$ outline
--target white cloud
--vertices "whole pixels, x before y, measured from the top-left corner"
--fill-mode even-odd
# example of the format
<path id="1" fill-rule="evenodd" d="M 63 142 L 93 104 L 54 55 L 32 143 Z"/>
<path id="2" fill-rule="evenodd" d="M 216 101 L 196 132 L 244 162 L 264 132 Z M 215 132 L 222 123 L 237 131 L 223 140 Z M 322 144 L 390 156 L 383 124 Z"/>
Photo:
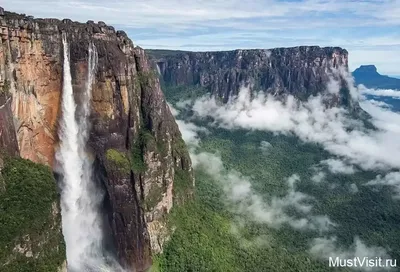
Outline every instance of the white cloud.
<path id="1" fill-rule="evenodd" d="M 174 117 L 178 116 L 180 112 L 169 103 L 166 104 L 168 105 L 171 112 Z"/>
<path id="2" fill-rule="evenodd" d="M 186 143 L 189 147 L 189 148 L 193 146 L 198 146 L 200 141 L 198 134 L 199 131 L 202 131 L 202 128 L 200 128 L 191 123 L 179 120 L 176 120 L 182 134 L 182 137 Z"/>
<path id="3" fill-rule="evenodd" d="M 261 151 L 266 152 L 272 147 L 271 143 L 270 143 L 267 141 L 261 141 L 260 146 Z"/>
<path id="4" fill-rule="evenodd" d="M 188 146 L 190 150 L 194 150 L 198 147 L 200 142 L 200 138 L 199 133 L 209 134 L 208 133 L 210 132 L 204 127 L 196 126 L 194 123 L 188 122 L 181 120 L 177 119 L 176 122 L 180 130 L 183 139 Z M 174 107 L 170 104 L 168 103 L 170 110 L 174 117 L 178 116 L 180 112 Z"/>
<path id="5" fill-rule="evenodd" d="M 395 190 L 396 195 L 395 196 L 396 198 L 400 198 L 400 172 L 391 172 L 383 176 L 379 175 L 373 180 L 365 184 L 368 185 L 377 185 L 390 186 L 394 188 Z"/>
<path id="6" fill-rule="evenodd" d="M 380 247 L 371 246 L 367 246 L 364 242 L 357 237 L 355 237 L 352 245 L 347 249 L 341 248 L 337 245 L 337 241 L 336 237 L 332 237 L 328 238 L 315 238 L 311 244 L 310 253 L 318 257 L 325 259 L 328 266 L 329 257 L 335 258 L 338 257 L 341 259 L 367 258 L 372 259 L 381 258 L 384 260 L 390 258 L 385 249 Z M 373 267 L 363 266 L 363 267 L 354 268 L 365 271 L 382 271 Z"/>
<path id="7" fill-rule="evenodd" d="M 197 154 L 193 153 L 191 154 L 193 166 L 204 171 L 214 179 L 222 184 L 228 200 L 228 205 L 232 208 L 232 212 L 247 220 L 267 225 L 274 228 L 278 228 L 284 224 L 289 225 L 295 229 L 302 230 L 309 229 L 324 232 L 329 230 L 336 225 L 325 215 L 314 215 L 311 213 L 312 209 L 312 203 L 314 200 L 311 196 L 295 190 L 296 184 L 300 179 L 297 175 L 293 175 L 287 179 L 288 190 L 286 195 L 282 197 L 271 196 L 267 200 L 257 194 L 252 188 L 251 183 L 249 178 L 244 176 L 238 172 L 233 170 L 226 170 L 220 157 L 210 153 L 202 152 Z M 285 212 L 290 208 L 295 210 L 302 216 L 290 216 Z"/>
<path id="8" fill-rule="evenodd" d="M 396 143 L 400 132 L 400 115 L 383 109 L 378 105 L 365 100 L 361 104 L 371 114 L 373 123 L 377 126 L 377 130 L 367 129 L 359 122 L 348 117 L 345 110 L 336 108 L 327 109 L 322 102 L 322 96 L 310 98 L 306 103 L 300 103 L 291 97 L 284 101 L 279 101 L 262 93 L 257 94 L 251 100 L 248 90 L 243 89 L 238 97 L 225 104 L 220 104 L 212 98 L 204 97 L 195 101 L 192 107 L 197 117 L 213 117 L 216 125 L 230 129 L 240 128 L 273 131 L 277 133 L 294 134 L 305 141 L 318 143 L 337 157 L 321 161 L 320 166 L 324 165 L 333 173 L 353 174 L 356 170 L 354 164 L 363 169 L 377 169 L 400 168 L 400 145 Z M 298 230 L 315 230 L 321 233 L 331 231 L 336 225 L 325 215 L 313 215 L 314 198 L 296 190 L 296 185 L 300 180 L 299 176 L 293 175 L 286 180 L 287 190 L 283 196 L 261 196 L 252 188 L 251 179 L 234 170 L 227 170 L 219 155 L 203 152 L 197 153 L 195 149 L 190 149 L 194 168 L 203 170 L 221 184 L 227 197 L 227 203 L 237 215 L 245 221 L 255 222 L 277 228 L 286 225 Z M 316 256 L 325 259 L 329 257 L 351 258 L 358 257 L 377 258 L 375 257 L 390 258 L 384 248 L 367 245 L 357 237 L 349 248 L 339 246 L 335 237 L 317 238 L 311 242 L 310 252 Z M 383 177 L 378 177 L 366 185 L 386 185 L 400 188 L 400 172 L 392 172 Z M 191 130 L 194 134 L 186 133 L 185 140 L 199 145 L 198 128 L 193 124 L 180 122 L 179 127 L 184 130 Z M 317 167 L 316 172 L 312 178 L 313 182 L 322 182 L 327 175 Z M 346 185 L 351 193 L 355 194 L 360 190 L 354 182 Z M 262 141 L 259 148 L 268 150 L 270 143 Z M 253 240 L 240 240 L 245 243 L 254 243 Z M 239 236 L 239 230 L 234 227 L 233 232 Z M 289 214 L 287 210 L 296 211 L 296 215 Z M 366 267 L 364 271 L 374 271 Z M 329 184 L 334 188 L 338 184 Z"/>
<path id="9" fill-rule="evenodd" d="M 370 89 L 363 87 L 365 86 L 360 86 L 361 90 L 361 93 L 367 95 L 379 96 L 390 97 L 400 97 L 400 91 L 396 90 L 388 89 Z"/>
<path id="10" fill-rule="evenodd" d="M 182 109 L 184 109 L 192 104 L 192 102 L 189 98 L 189 100 L 181 100 L 179 101 L 175 104 L 177 108 Z"/>
<path id="11" fill-rule="evenodd" d="M 317 231 L 321 233 L 329 230 L 336 225 L 325 215 L 312 215 L 312 202 L 316 200 L 312 197 L 296 190 L 296 183 L 300 181 L 299 175 L 293 175 L 286 180 L 288 188 L 286 195 L 282 197 L 271 196 L 266 199 L 256 193 L 252 187 L 250 178 L 243 175 L 237 171 L 226 169 L 219 155 L 206 152 L 198 152 L 200 141 L 199 132 L 208 132 L 206 128 L 197 126 L 193 123 L 177 120 L 177 123 L 182 133 L 183 138 L 188 145 L 194 169 L 202 170 L 216 181 L 222 185 L 226 196 L 227 205 L 232 208 L 232 212 L 236 213 L 241 218 L 245 218 L 254 222 L 265 224 L 271 227 L 278 228 L 283 224 L 287 224 L 296 229 L 301 230 L 309 229 Z M 298 217 L 290 216 L 285 212 L 290 208 L 294 209 L 300 214 Z M 269 142 L 262 141 L 263 145 L 269 146 Z"/>
<path id="12" fill-rule="evenodd" d="M 327 13 L 327 19 L 331 19 L 330 14 L 335 13 L 339 14 L 350 11 L 354 16 L 346 20 L 352 19 L 359 15 L 363 15 L 364 21 L 373 20 L 376 24 L 389 23 L 398 23 L 397 16 L 383 16 L 377 11 L 393 11 L 393 5 L 391 0 L 377 2 L 371 1 L 360 3 L 342 0 L 333 2 L 321 0 L 306 0 L 295 2 L 269 0 L 265 1 L 259 0 L 248 0 L 244 6 L 240 0 L 214 1 L 209 0 L 185 2 L 184 4 L 179 0 L 172 0 L 167 2 L 159 0 L 151 0 L 147 1 L 141 0 L 134 1 L 130 0 L 125 0 L 114 2 L 103 0 L 74 0 L 68 1 L 46 0 L 15 0 L 3 4 L 5 8 L 12 9 L 20 12 L 31 13 L 38 16 L 63 16 L 70 17 L 76 20 L 86 20 L 88 15 L 98 20 L 100 16 L 105 20 L 121 25 L 129 24 L 145 26 L 151 24 L 159 24 L 178 25 L 198 23 L 208 21 L 235 19 L 264 18 L 279 19 L 281 23 L 293 21 L 292 17 L 295 11 L 297 19 L 306 19 L 306 15 L 315 15 Z M 362 19 L 358 21 L 359 25 L 363 23 Z M 49 5 L 53 9 L 48 9 Z"/>
<path id="13" fill-rule="evenodd" d="M 335 80 L 332 78 L 331 77 L 327 85 L 327 89 L 329 93 L 334 94 L 339 94 L 340 87 L 340 83 L 336 80 Z"/>
<path id="14" fill-rule="evenodd" d="M 242 128 L 253 130 L 265 130 L 285 134 L 294 134 L 304 141 L 321 144 L 325 149 L 333 154 L 346 159 L 349 164 L 356 164 L 363 169 L 379 169 L 400 168 L 400 143 L 398 139 L 400 135 L 400 115 L 383 109 L 363 100 L 362 105 L 373 117 L 372 121 L 379 130 L 366 129 L 358 120 L 349 118 L 344 109 L 336 108 L 327 109 L 322 102 L 323 98 L 319 96 L 310 98 L 307 102 L 301 103 L 290 96 L 283 102 L 261 92 L 250 98 L 249 90 L 243 89 L 236 98 L 232 99 L 229 103 L 222 105 L 213 98 L 204 97 L 196 101 L 193 106 L 193 110 L 198 117 L 212 117 L 217 125 L 230 129 Z M 347 172 L 352 171 L 347 168 Z"/>
<path id="15" fill-rule="evenodd" d="M 360 192 L 359 191 L 358 186 L 356 184 L 352 183 L 349 188 L 350 188 L 350 192 L 355 194 L 356 193 Z"/>
<path id="16" fill-rule="evenodd" d="M 200 117 L 209 116 L 215 118 L 219 125 L 225 128 L 230 128 L 263 129 L 280 132 L 289 132 L 294 125 L 295 127 L 295 121 L 292 117 L 292 113 L 296 111 L 297 103 L 293 97 L 289 97 L 284 106 L 280 101 L 275 100 L 271 97 L 266 97 L 264 93 L 260 92 L 255 99 L 251 100 L 249 90 L 243 88 L 239 93 L 238 97 L 234 99 L 229 103 L 225 105 L 221 105 L 218 101 L 213 98 L 205 97 L 198 99 L 193 106 L 194 113 Z"/>
<path id="17" fill-rule="evenodd" d="M 341 173 L 342 174 L 351 174 L 355 173 L 356 170 L 355 170 L 354 166 L 346 164 L 346 163 L 341 160 L 335 159 L 328 159 L 320 162 L 322 165 L 326 165 L 328 167 L 329 171 L 335 174 Z"/>
<path id="18" fill-rule="evenodd" d="M 360 104 L 368 113 L 372 115 L 374 124 L 380 131 L 384 133 L 386 137 L 381 138 L 384 140 L 390 141 L 387 145 L 391 144 L 391 142 L 394 142 L 394 137 L 400 134 L 400 113 L 393 112 L 389 109 L 374 105 L 377 103 L 372 103 L 367 100 L 363 100 Z M 388 154 L 397 153 L 397 148 L 396 144 L 393 145 L 394 149 Z"/>
<path id="19" fill-rule="evenodd" d="M 392 108 L 392 105 L 385 103 L 385 102 L 372 99 L 369 99 L 368 102 L 372 104 L 374 106 L 385 108 L 389 109 Z"/>
<path id="20" fill-rule="evenodd" d="M 326 176 L 327 175 L 323 172 L 321 171 L 317 171 L 319 172 L 314 173 L 312 177 L 311 176 L 311 181 L 316 182 L 314 183 L 319 183 L 325 180 Z"/>

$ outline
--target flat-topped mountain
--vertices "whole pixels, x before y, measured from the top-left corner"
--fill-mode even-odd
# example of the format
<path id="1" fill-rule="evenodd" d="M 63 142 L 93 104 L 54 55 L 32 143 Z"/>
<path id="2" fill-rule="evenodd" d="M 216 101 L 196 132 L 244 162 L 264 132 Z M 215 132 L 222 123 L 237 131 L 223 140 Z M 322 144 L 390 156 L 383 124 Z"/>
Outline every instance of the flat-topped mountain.
<path id="1" fill-rule="evenodd" d="M 400 89 L 400 79 L 391 77 L 385 75 L 381 75 L 377 70 L 377 68 L 373 65 L 362 65 L 352 73 L 355 79 L 356 84 L 362 84 L 368 88 L 389 89 Z"/>
<path id="2" fill-rule="evenodd" d="M 348 69 L 348 54 L 347 50 L 337 47 L 299 46 L 299 47 L 267 49 L 240 50 L 213 52 L 195 52 L 160 50 L 146 50 L 156 64 L 158 70 L 166 84 L 171 86 L 190 85 L 205 87 L 212 93 L 227 101 L 231 95 L 237 94 L 241 86 L 247 85 L 256 90 L 262 90 L 277 96 L 290 94 L 300 99 L 305 99 L 311 95 L 315 95 L 325 90 L 329 81 L 333 78 L 338 80 L 343 89 L 347 89 L 347 84 L 344 77 Z M 333 98 L 333 104 L 346 104 L 349 99 L 349 94 L 348 90 L 339 97 Z"/>

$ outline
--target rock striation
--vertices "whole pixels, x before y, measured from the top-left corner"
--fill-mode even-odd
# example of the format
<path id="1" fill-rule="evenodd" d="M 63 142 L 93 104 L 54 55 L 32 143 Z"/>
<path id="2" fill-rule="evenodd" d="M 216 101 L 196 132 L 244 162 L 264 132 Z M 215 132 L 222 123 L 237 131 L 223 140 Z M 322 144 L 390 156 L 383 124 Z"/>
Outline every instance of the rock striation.
<path id="1" fill-rule="evenodd" d="M 242 86 L 248 86 L 255 90 L 261 90 L 276 96 L 282 96 L 290 94 L 300 99 L 305 99 L 311 95 L 315 95 L 326 89 L 327 84 L 334 78 L 347 88 L 343 73 L 347 73 L 348 67 L 348 52 L 344 49 L 337 47 L 299 46 L 300 47 L 267 49 L 241 50 L 213 52 L 192 52 L 161 50 L 147 50 L 166 84 L 171 86 L 190 85 L 203 87 L 226 102 L 231 95 L 236 95 Z M 337 96 L 335 104 L 341 99 Z"/>
<path id="2" fill-rule="evenodd" d="M 52 166 L 57 171 L 54 156 L 58 141 L 57 136 L 58 119 L 61 113 L 60 102 L 62 87 L 62 33 L 66 33 L 70 46 L 71 71 L 75 98 L 79 112 L 82 94 L 85 88 L 87 73 L 88 44 L 92 41 L 98 50 L 98 65 L 95 82 L 92 92 L 90 121 L 92 125 L 89 140 L 90 155 L 93 159 L 96 177 L 106 190 L 104 206 L 110 225 L 111 239 L 120 263 L 132 271 L 145 271 L 151 264 L 152 254 L 161 252 L 164 243 L 171 233 L 165 220 L 174 203 L 180 203 L 191 197 L 194 183 L 191 161 L 177 125 L 170 111 L 160 87 L 159 80 L 153 71 L 143 49 L 134 45 L 123 31 L 118 31 L 102 22 L 77 23 L 70 20 L 40 19 L 5 11 L 0 13 L 0 87 L 8 93 L 12 117 L 0 114 L 0 121 L 10 125 L 14 124 L 21 157 Z"/>

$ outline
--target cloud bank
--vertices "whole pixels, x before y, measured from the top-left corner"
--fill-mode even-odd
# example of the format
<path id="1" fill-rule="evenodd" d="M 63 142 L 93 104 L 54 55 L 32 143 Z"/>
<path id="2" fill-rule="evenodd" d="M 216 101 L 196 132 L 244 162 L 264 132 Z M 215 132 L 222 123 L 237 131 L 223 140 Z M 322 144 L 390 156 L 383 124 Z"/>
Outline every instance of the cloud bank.
<path id="1" fill-rule="evenodd" d="M 300 181 L 299 175 L 294 174 L 285 181 L 288 187 L 286 194 L 282 197 L 270 196 L 266 199 L 256 193 L 252 187 L 250 178 L 243 175 L 238 171 L 226 169 L 220 155 L 207 152 L 198 152 L 197 147 L 199 147 L 200 140 L 199 133 L 207 131 L 204 127 L 199 127 L 192 123 L 177 120 L 180 129 L 184 140 L 188 144 L 192 161 L 193 167 L 204 172 L 214 180 L 222 185 L 226 198 L 226 203 L 233 213 L 239 217 L 254 222 L 267 225 L 274 228 L 278 228 L 284 225 L 288 225 L 297 230 L 314 230 L 322 233 L 331 229 L 336 225 L 325 215 L 313 215 L 312 211 L 313 207 L 314 198 L 296 190 L 296 183 Z M 261 149 L 267 149 L 272 145 L 264 140 L 261 144 Z M 290 209 L 294 209 L 297 213 L 297 216 L 290 215 L 286 212 Z"/>
<path id="2" fill-rule="evenodd" d="M 356 172 L 355 168 L 351 165 L 347 165 L 346 163 L 341 160 L 335 159 L 329 159 L 321 161 L 321 164 L 327 166 L 330 172 L 334 174 L 339 174 L 337 173 L 346 174 L 352 174 Z"/>
<path id="3" fill-rule="evenodd" d="M 388 89 L 370 89 L 363 87 L 361 87 L 360 92 L 365 95 L 382 96 L 396 98 L 400 98 L 400 91 L 396 90 Z"/>
<path id="4" fill-rule="evenodd" d="M 378 185 L 385 186 L 390 186 L 394 188 L 395 198 L 400 199 L 400 172 L 391 172 L 383 176 L 382 175 L 378 175 L 374 180 L 369 181 L 366 185 L 374 185 L 374 186 Z"/>
<path id="5" fill-rule="evenodd" d="M 252 189 L 251 182 L 249 178 L 234 170 L 226 170 L 220 157 L 211 153 L 203 152 L 191 155 L 194 169 L 200 169 L 222 185 L 228 201 L 228 206 L 232 208 L 232 212 L 240 217 L 257 223 L 266 224 L 271 227 L 276 228 L 286 224 L 297 230 L 316 230 L 320 232 L 324 232 L 329 230 L 336 225 L 325 215 L 314 215 L 311 213 L 313 208 L 312 204 L 314 200 L 312 197 L 296 190 L 296 182 L 300 181 L 300 177 L 294 174 L 286 180 L 288 188 L 285 196 L 281 197 L 272 196 L 267 199 L 265 199 L 259 195 Z M 288 209 L 295 209 L 300 216 L 291 216 L 287 214 Z"/>
<path id="6" fill-rule="evenodd" d="M 193 106 L 194 113 L 200 118 L 211 117 L 215 120 L 214 124 L 227 129 L 236 129 L 240 128 L 252 130 L 260 130 L 271 131 L 276 133 L 297 135 L 302 141 L 320 144 L 329 152 L 365 170 L 385 170 L 393 168 L 400 168 L 400 143 L 398 139 L 400 135 L 400 115 L 381 108 L 365 100 L 362 105 L 373 117 L 372 121 L 378 130 L 366 129 L 361 122 L 350 118 L 345 110 L 340 108 L 325 108 L 322 96 L 312 97 L 306 102 L 299 102 L 290 96 L 283 102 L 259 92 L 251 99 L 249 89 L 242 89 L 239 95 L 226 104 L 222 105 L 213 98 L 204 97 L 196 101 Z M 331 166 L 334 161 L 329 161 Z"/>
<path id="7" fill-rule="evenodd" d="M 204 97 L 195 101 L 190 108 L 199 119 L 212 117 L 214 125 L 230 130 L 241 129 L 271 131 L 280 134 L 294 134 L 304 141 L 319 144 L 334 156 L 322 161 L 316 166 L 316 171 L 311 179 L 315 182 L 324 182 L 327 173 L 351 175 L 360 170 L 392 171 L 366 183 L 365 186 L 393 186 L 400 197 L 400 173 L 394 170 L 400 168 L 400 146 L 397 142 L 400 132 L 400 115 L 367 100 L 361 102 L 362 107 L 371 114 L 373 123 L 377 129 L 366 128 L 362 123 L 351 118 L 344 109 L 333 108 L 326 109 L 321 96 L 311 98 L 302 104 L 290 96 L 283 102 L 259 92 L 252 99 L 248 89 L 242 89 L 236 98 L 231 99 L 227 104 L 219 104 L 214 98 Z M 296 173 L 283 181 L 287 187 L 286 194 L 279 196 L 261 196 L 251 187 L 251 179 L 234 170 L 226 169 L 219 155 L 205 152 L 196 152 L 195 148 L 190 150 L 194 168 L 203 171 L 222 184 L 227 200 L 227 204 L 236 215 L 246 222 L 265 224 L 273 228 L 279 228 L 286 225 L 297 230 L 313 230 L 324 236 L 339 225 L 330 220 L 327 215 L 315 215 L 313 211 L 316 199 L 296 189 L 300 179 Z M 327 261 L 328 257 L 352 258 L 356 257 L 373 259 L 377 257 L 390 258 L 385 248 L 368 245 L 356 236 L 351 247 L 340 246 L 335 236 L 313 238 L 308 252 Z M 200 141 L 199 133 L 204 130 L 189 122 L 179 122 L 180 129 L 184 132 L 184 138 L 191 146 L 199 147 Z M 259 146 L 260 152 L 267 152 L 271 146 L 270 142 L 262 141 Z M 345 185 L 352 194 L 359 193 L 359 187 L 353 183 Z M 233 232 L 240 238 L 240 228 L 234 225 Z M 375 271 L 369 267 L 363 267 L 364 271 Z M 268 244 L 270 237 L 265 237 L 264 244 Z M 255 243 L 249 240 L 245 243 Z M 332 84 L 331 89 L 337 88 Z M 262 242 L 263 237 L 257 241 Z"/>

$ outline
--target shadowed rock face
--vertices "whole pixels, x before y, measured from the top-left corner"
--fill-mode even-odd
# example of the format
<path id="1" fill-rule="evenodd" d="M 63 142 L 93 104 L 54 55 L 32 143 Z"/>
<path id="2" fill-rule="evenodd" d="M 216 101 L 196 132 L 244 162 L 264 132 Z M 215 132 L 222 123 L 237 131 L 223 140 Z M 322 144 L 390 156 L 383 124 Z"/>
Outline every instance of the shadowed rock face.
<path id="1" fill-rule="evenodd" d="M 16 156 L 20 155 L 19 154 L 18 144 L 17 140 L 15 130 L 11 108 L 11 97 L 9 97 L 4 93 L 0 93 L 0 151 L 3 153 L 0 153 L 0 160 L 3 155 Z M 1 169 L 1 162 L 0 164 L 0 171 Z"/>
<path id="2" fill-rule="evenodd" d="M 65 31 L 70 46 L 71 70 L 74 90 L 79 112 L 81 96 L 85 88 L 87 73 L 88 46 L 91 41 L 97 47 L 99 59 L 95 82 L 92 92 L 91 107 L 91 127 L 89 143 L 89 151 L 95 162 L 96 175 L 106 189 L 106 201 L 105 205 L 111 228 L 112 239 L 121 263 L 133 271 L 143 271 L 151 265 L 151 254 L 162 251 L 163 244 L 169 236 L 164 216 L 170 211 L 174 202 L 180 202 L 191 196 L 194 182 L 190 159 L 182 140 L 180 132 L 166 103 L 157 78 L 153 73 L 143 49 L 134 45 L 124 32 L 118 31 L 102 22 L 96 23 L 90 21 L 85 24 L 69 20 L 37 19 L 7 12 L 0 13 L 0 87 L 8 86 L 12 115 L 15 120 L 17 137 L 21 156 L 57 168 L 54 164 L 54 154 L 57 147 L 57 122 L 61 113 L 60 102 L 62 87 L 62 75 L 63 49 L 61 34 Z M 174 186 L 174 182 L 179 183 L 179 190 Z M 10 125 L 13 120 L 6 120 Z"/>
<path id="3" fill-rule="evenodd" d="M 291 94 L 298 98 L 303 99 L 321 92 L 332 77 L 333 69 L 341 67 L 346 71 L 348 66 L 348 52 L 344 49 L 336 47 L 301 46 L 290 48 L 279 48 L 267 50 L 241 50 L 214 52 L 190 52 L 159 50 L 151 50 L 147 51 L 157 65 L 164 81 L 170 85 L 195 85 L 205 87 L 212 93 L 220 97 L 226 102 L 231 95 L 237 94 L 241 86 L 248 85 L 254 89 L 261 90 L 278 96 Z M 338 79 L 338 75 L 333 76 Z"/>

